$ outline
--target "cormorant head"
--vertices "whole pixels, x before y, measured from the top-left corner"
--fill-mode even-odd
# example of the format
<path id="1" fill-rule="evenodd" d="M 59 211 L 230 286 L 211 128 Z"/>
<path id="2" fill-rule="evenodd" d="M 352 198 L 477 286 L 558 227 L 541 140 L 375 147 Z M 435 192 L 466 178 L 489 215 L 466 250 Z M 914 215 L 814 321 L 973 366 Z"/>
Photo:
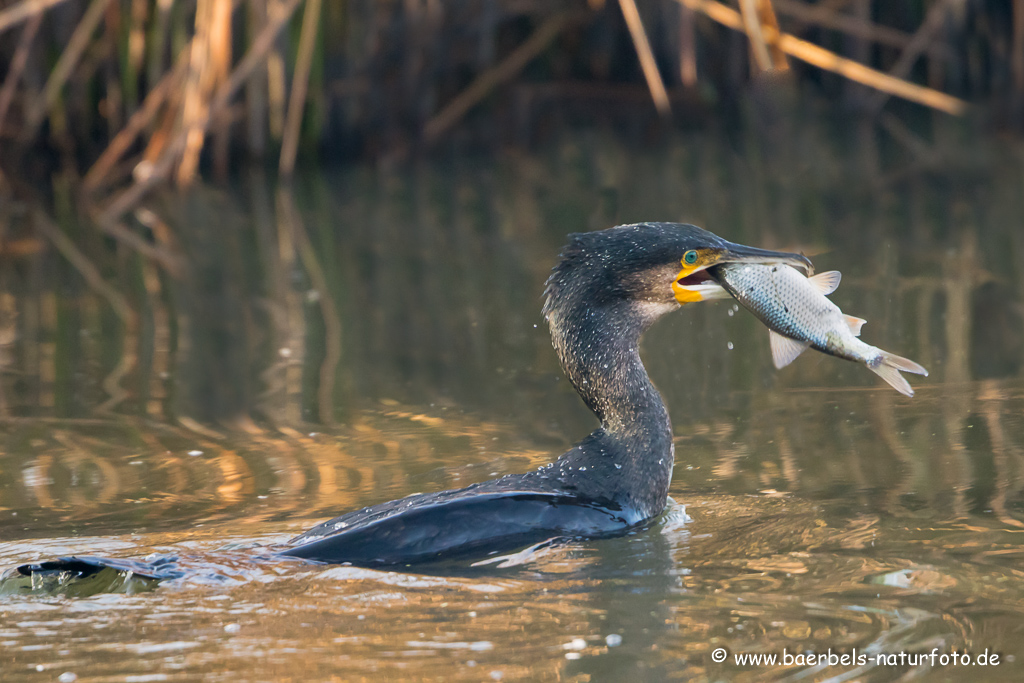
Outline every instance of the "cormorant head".
<path id="1" fill-rule="evenodd" d="M 799 254 L 766 250 L 735 244 L 693 225 L 673 223 L 640 223 L 593 232 L 573 234 L 547 283 L 545 315 L 552 323 L 552 313 L 576 305 L 595 307 L 625 303 L 650 313 L 641 317 L 652 319 L 680 305 L 729 296 L 708 269 L 720 263 L 747 262 L 764 264 L 785 263 L 812 273 L 813 267 L 807 258 Z"/>

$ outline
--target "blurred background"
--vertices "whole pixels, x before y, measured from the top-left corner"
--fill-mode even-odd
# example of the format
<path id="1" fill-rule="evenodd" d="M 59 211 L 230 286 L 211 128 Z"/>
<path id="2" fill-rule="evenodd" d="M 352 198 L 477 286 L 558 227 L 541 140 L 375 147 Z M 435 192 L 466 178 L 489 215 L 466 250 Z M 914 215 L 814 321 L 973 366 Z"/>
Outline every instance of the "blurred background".
<path id="1" fill-rule="evenodd" d="M 6 0 L 0 4 L 0 127 L 7 191 L 20 180 L 48 179 L 56 169 L 82 177 L 91 195 L 150 175 L 185 186 L 197 177 L 224 180 L 241 165 L 255 163 L 290 174 L 297 160 L 391 162 L 456 150 L 539 149 L 568 127 L 596 126 L 649 146 L 671 131 L 736 127 L 746 105 L 765 112 L 770 103 L 747 100 L 766 72 L 786 75 L 760 87 L 805 99 L 788 105 L 859 116 L 907 145 L 934 143 L 930 111 L 970 117 L 989 132 L 1020 133 L 1024 91 L 1024 10 L 1016 0 L 822 0 L 746 0 L 724 4 L 710 0 L 606 0 L 535 2 L 528 0 L 377 1 L 219 0 Z"/>

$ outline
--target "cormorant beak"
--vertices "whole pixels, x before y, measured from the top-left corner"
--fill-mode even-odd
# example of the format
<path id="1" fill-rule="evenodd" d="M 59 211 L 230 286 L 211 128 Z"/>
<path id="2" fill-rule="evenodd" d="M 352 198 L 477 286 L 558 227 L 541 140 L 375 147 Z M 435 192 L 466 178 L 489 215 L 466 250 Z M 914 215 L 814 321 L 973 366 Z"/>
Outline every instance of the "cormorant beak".
<path id="1" fill-rule="evenodd" d="M 809 276 L 814 272 L 812 262 L 801 254 L 768 250 L 723 241 L 714 247 L 695 250 L 698 256 L 689 264 L 685 255 L 681 262 L 682 268 L 671 285 L 676 299 L 680 304 L 727 298 L 731 296 L 717 281 L 713 271 L 707 270 L 713 266 L 726 263 L 786 264 L 802 270 Z"/>

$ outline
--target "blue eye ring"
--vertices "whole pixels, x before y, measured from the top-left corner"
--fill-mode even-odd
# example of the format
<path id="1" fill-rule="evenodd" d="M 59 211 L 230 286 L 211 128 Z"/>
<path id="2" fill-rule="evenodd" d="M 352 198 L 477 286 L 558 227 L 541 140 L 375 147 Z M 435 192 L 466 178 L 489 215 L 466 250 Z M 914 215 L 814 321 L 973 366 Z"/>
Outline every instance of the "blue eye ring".
<path id="1" fill-rule="evenodd" d="M 696 250 L 689 250 L 684 253 L 683 262 L 689 265 L 694 264 L 698 258 L 698 254 Z"/>

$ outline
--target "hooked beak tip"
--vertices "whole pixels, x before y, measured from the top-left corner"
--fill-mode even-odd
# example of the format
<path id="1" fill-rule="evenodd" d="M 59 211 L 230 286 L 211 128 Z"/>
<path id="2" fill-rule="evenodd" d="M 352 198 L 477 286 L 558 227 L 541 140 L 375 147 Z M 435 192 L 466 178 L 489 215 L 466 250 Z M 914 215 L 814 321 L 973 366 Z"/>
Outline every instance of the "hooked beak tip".
<path id="1" fill-rule="evenodd" d="M 731 263 L 784 264 L 804 270 L 809 277 L 815 272 L 812 262 L 803 254 L 762 249 L 731 243 L 726 248 L 724 254 L 718 259 L 718 264 Z"/>

